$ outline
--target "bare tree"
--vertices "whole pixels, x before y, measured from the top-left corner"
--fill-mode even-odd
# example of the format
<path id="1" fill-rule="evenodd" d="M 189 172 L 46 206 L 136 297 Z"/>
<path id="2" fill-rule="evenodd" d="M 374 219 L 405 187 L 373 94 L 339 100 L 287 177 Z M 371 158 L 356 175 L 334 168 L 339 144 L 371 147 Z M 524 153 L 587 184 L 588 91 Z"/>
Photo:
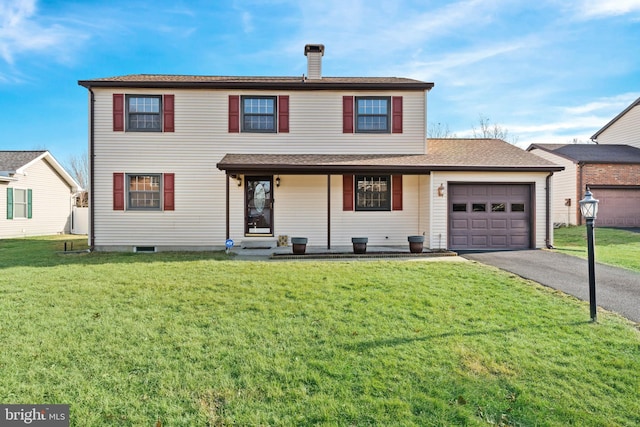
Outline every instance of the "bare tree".
<path id="1" fill-rule="evenodd" d="M 82 188 L 87 189 L 89 178 L 89 164 L 88 155 L 86 151 L 81 155 L 71 155 L 67 163 L 67 167 L 70 173 L 75 180 L 79 183 Z"/>
<path id="2" fill-rule="evenodd" d="M 438 139 L 441 138 L 455 138 L 456 136 L 455 134 L 451 133 L 448 124 L 443 124 L 439 122 L 428 126 L 427 135 L 428 138 Z"/>
<path id="3" fill-rule="evenodd" d="M 518 140 L 518 137 L 509 135 L 508 129 L 504 128 L 500 125 L 495 123 L 491 123 L 491 119 L 480 114 L 479 121 L 480 128 L 478 130 L 474 125 L 473 129 L 473 134 L 475 138 L 485 138 L 500 139 L 511 143 L 516 144 Z"/>

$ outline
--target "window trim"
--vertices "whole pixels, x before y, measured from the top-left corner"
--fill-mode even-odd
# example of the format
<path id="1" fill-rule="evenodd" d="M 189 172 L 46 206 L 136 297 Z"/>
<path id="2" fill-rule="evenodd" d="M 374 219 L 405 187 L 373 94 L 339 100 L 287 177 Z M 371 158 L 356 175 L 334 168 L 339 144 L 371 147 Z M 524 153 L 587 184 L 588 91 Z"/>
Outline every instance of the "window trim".
<path id="1" fill-rule="evenodd" d="M 163 173 L 125 173 L 125 186 L 127 210 L 134 211 L 163 211 Z M 131 177 L 156 177 L 158 181 L 158 207 L 137 207 L 132 206 L 132 201 L 131 197 L 132 193 L 156 193 L 156 191 L 131 191 Z"/>
<path id="2" fill-rule="evenodd" d="M 125 106 L 124 104 L 126 129 L 127 132 L 163 132 L 163 95 L 131 94 L 126 94 L 125 97 Z M 136 112 L 130 112 L 130 98 L 147 98 L 158 99 L 158 112 L 144 112 L 140 113 Z M 131 125 L 131 120 L 132 116 L 139 116 L 149 116 L 153 115 L 158 117 L 158 128 L 133 128 Z"/>
<path id="3" fill-rule="evenodd" d="M 390 96 L 355 96 L 354 120 L 354 129 L 355 133 L 371 133 L 386 134 L 391 133 L 391 113 L 392 108 Z M 386 101 L 386 114 L 361 114 L 359 111 L 359 100 L 382 100 Z M 376 129 L 360 129 L 359 117 L 386 117 L 386 127 L 384 130 Z"/>
<path id="4" fill-rule="evenodd" d="M 374 175 L 354 175 L 354 191 L 355 195 L 354 206 L 354 211 L 364 211 L 385 212 L 392 211 L 392 176 L 384 174 L 378 174 Z M 358 191 L 359 183 L 367 179 L 368 177 L 374 180 L 378 180 L 383 177 L 386 181 L 386 189 L 384 192 L 386 196 L 385 206 L 369 207 L 363 206 L 359 206 L 359 197 L 360 195 Z M 376 193 L 384 193 L 379 191 Z"/>
<path id="5" fill-rule="evenodd" d="M 273 95 L 242 95 L 240 98 L 240 128 L 242 133 L 277 133 L 278 129 L 278 96 Z M 270 99 L 273 103 L 273 113 L 245 113 L 245 101 L 254 99 Z M 273 127 L 270 129 L 254 129 L 248 128 L 245 124 L 245 116 L 266 117 L 272 117 L 273 121 Z"/>

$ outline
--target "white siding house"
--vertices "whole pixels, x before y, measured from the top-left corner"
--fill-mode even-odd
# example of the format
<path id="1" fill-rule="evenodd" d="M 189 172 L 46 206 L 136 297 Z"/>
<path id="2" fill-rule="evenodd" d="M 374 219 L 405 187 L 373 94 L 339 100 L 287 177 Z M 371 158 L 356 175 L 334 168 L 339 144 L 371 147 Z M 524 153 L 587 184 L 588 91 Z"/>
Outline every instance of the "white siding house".
<path id="1" fill-rule="evenodd" d="M 640 97 L 594 134 L 591 139 L 598 144 L 619 144 L 630 145 L 640 149 Z"/>
<path id="2" fill-rule="evenodd" d="M 508 249 L 542 247 L 551 239 L 545 223 L 548 213 L 545 198 L 547 177 L 560 167 L 499 140 L 426 140 L 426 97 L 433 84 L 404 78 L 322 77 L 323 45 L 307 45 L 309 77 L 247 77 L 136 75 L 79 81 L 90 93 L 90 155 L 93 160 L 90 196 L 90 245 L 95 250 L 205 250 L 224 248 L 226 238 L 244 245 L 274 245 L 279 236 L 305 236 L 311 245 L 328 247 L 350 245 L 352 237 L 367 236 L 371 245 L 406 245 L 408 235 L 425 235 L 427 246 L 438 249 L 475 247 L 491 240 L 486 246 Z M 512 219 L 509 202 L 486 200 L 468 203 L 468 217 L 451 222 L 446 186 L 466 182 L 497 191 L 526 189 L 526 202 L 517 202 Z M 468 235 L 449 240 L 450 228 L 467 223 L 526 223 L 526 236 L 506 240 L 509 228 L 467 229 Z M 463 216 L 457 203 L 456 218 Z M 492 222 L 492 202 L 497 220 Z"/>
<path id="3" fill-rule="evenodd" d="M 71 232 L 72 210 L 74 195 L 81 190 L 79 185 L 47 151 L 0 151 L 0 204 L 4 211 L 0 218 L 0 238 L 20 237 L 66 233 Z"/>

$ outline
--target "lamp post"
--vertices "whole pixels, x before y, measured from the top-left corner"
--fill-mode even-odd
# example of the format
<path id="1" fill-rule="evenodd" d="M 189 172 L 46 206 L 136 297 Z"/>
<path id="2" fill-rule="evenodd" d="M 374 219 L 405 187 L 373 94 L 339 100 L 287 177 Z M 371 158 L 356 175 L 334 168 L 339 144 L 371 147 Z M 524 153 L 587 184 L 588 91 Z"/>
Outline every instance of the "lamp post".
<path id="1" fill-rule="evenodd" d="M 593 198 L 590 188 L 586 187 L 585 198 L 579 201 L 581 213 L 586 221 L 587 233 L 588 255 L 589 279 L 590 318 L 594 323 L 597 319 L 596 314 L 596 299 L 595 276 L 594 243 L 594 220 L 596 219 L 598 207 L 598 200 Z"/>

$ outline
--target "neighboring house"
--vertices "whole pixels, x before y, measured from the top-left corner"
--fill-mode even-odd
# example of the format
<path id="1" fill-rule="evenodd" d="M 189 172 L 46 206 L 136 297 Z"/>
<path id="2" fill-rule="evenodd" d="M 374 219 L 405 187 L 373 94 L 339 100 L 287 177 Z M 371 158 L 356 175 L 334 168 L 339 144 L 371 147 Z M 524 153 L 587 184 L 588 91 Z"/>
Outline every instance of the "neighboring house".
<path id="1" fill-rule="evenodd" d="M 310 246 L 351 246 L 351 237 L 369 237 L 369 245 L 407 245 L 407 235 L 425 235 L 425 246 L 434 249 L 511 249 L 544 247 L 552 239 L 547 201 L 550 176 L 563 168 L 500 140 L 470 139 L 426 140 L 426 96 L 433 83 L 394 77 L 322 77 L 323 45 L 306 45 L 307 77 L 250 77 L 135 75 L 80 81 L 89 91 L 91 180 L 90 199 L 90 242 L 92 249 L 140 251 L 221 249 L 229 238 L 244 246 L 273 246 L 282 236 L 308 237 Z"/>
<path id="2" fill-rule="evenodd" d="M 0 151 L 0 204 L 5 212 L 0 217 L 0 238 L 46 235 L 71 232 L 72 223 L 72 208 L 74 196 L 80 189 L 79 185 L 54 158 L 48 151 Z"/>
<path id="3" fill-rule="evenodd" d="M 639 98 L 594 134 L 591 139 L 598 144 L 622 144 L 629 145 L 640 148 L 640 98 Z M 640 185 L 639 181 L 636 185 Z"/>
<path id="4" fill-rule="evenodd" d="M 596 221 L 597 226 L 640 227 L 640 149 L 627 145 L 567 144 L 533 144 L 526 150 L 565 167 L 564 171 L 556 173 L 553 180 L 553 199 L 552 208 L 554 225 L 573 225 L 582 223 L 578 201 L 583 198 L 587 186 L 591 189 L 594 198 L 599 199 L 599 209 Z"/>

